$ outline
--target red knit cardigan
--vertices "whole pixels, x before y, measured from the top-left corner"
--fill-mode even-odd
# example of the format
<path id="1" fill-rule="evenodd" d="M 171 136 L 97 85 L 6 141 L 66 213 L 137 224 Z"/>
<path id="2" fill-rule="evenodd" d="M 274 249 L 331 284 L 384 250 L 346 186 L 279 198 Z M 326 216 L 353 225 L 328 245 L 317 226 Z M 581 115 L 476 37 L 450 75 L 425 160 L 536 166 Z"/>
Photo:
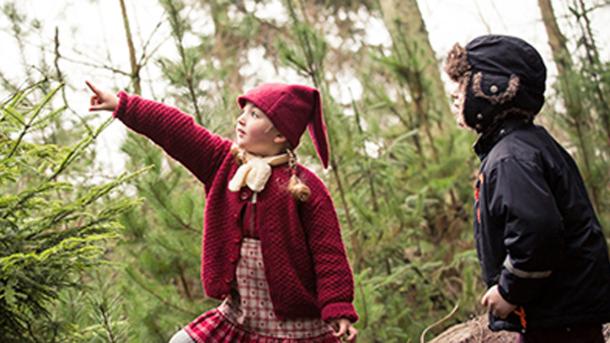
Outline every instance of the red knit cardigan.
<path id="1" fill-rule="evenodd" d="M 256 224 L 259 231 L 265 272 L 270 288 L 270 295 L 276 315 L 280 318 L 320 317 L 324 320 L 346 318 L 353 322 L 359 319 L 352 303 L 354 290 L 353 277 L 342 242 L 338 220 L 330 194 L 324 184 L 314 173 L 298 164 L 298 177 L 311 188 L 311 196 L 307 202 L 297 202 L 286 188 L 291 174 L 288 165 L 273 167 L 271 176 L 264 190 L 258 194 Z M 241 241 L 240 216 L 241 210 L 251 196 L 251 191 L 245 187 L 241 192 L 230 192 L 227 185 L 238 166 L 230 150 L 232 142 L 212 133 L 195 123 L 192 117 L 173 107 L 120 92 L 118 105 L 113 115 L 134 131 L 146 136 L 162 147 L 168 154 L 183 164 L 205 185 L 206 201 L 202 248 L 202 261 L 201 278 L 206 295 L 221 300 L 229 294 L 239 257 Z"/>

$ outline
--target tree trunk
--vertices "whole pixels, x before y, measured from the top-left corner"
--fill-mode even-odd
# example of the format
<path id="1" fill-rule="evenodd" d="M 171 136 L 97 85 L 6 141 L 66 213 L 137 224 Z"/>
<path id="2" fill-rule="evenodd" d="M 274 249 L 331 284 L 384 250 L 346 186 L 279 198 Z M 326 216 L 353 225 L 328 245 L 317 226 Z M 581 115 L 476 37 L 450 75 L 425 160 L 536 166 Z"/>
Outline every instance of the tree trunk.
<path id="1" fill-rule="evenodd" d="M 591 158 L 592 154 L 591 149 L 592 145 L 589 140 L 590 135 L 587 129 L 587 116 L 582 106 L 579 82 L 580 78 L 575 72 L 574 65 L 566 45 L 567 40 L 560 30 L 555 17 L 552 5 L 551 0 L 538 0 L 549 43 L 557 69 L 561 92 L 565 103 L 566 113 L 566 120 L 575 127 L 578 147 L 582 155 L 582 159 L 585 179 L 590 182 L 592 175 L 592 162 Z M 598 208 L 599 198 L 595 187 L 589 187 L 594 207 Z"/>
<path id="2" fill-rule="evenodd" d="M 544 25 L 548 36 L 548 40 L 559 75 L 565 75 L 568 70 L 572 70 L 573 66 L 573 62 L 570 54 L 566 46 L 567 40 L 560 30 L 555 18 L 551 0 L 538 0 L 538 2 L 541 12 Z"/>
<path id="3" fill-rule="evenodd" d="M 393 52 L 400 65 L 401 73 L 406 81 L 412 100 L 413 111 L 415 115 L 416 129 L 422 129 L 430 148 L 431 157 L 434 162 L 440 162 L 439 152 L 433 130 L 433 124 L 436 123 L 438 131 L 443 131 L 442 121 L 446 118 L 452 118 L 447 95 L 440 75 L 439 66 L 435 53 L 431 45 L 426 27 L 418 5 L 417 0 L 379 0 L 384 22 L 391 35 L 394 48 Z M 463 206 L 458 199 L 455 192 L 452 188 L 449 192 L 452 207 L 460 210 Z"/>
<path id="4" fill-rule="evenodd" d="M 428 33 L 416 0 L 379 0 L 385 24 L 391 34 L 397 57 L 403 65 L 413 66 L 408 72 L 407 81 L 418 117 L 429 131 L 431 122 L 435 121 L 440 129 L 442 126 L 442 119 L 450 113 L 447 97 L 441 77 L 436 56 L 429 40 Z M 435 150 L 434 143 L 431 142 L 433 151 Z M 430 132 L 425 134 L 431 139 Z"/>
<path id="5" fill-rule="evenodd" d="M 600 59 L 598 50 L 591 27 L 591 22 L 589 16 L 589 11 L 582 0 L 578 0 L 578 3 L 574 5 L 578 8 L 579 15 L 577 16 L 582 32 L 582 43 L 584 44 L 591 75 L 593 80 L 592 85 L 594 89 L 594 93 L 598 100 L 599 109 L 598 114 L 602 121 L 607 144 L 610 148 L 610 106 L 606 98 L 608 93 L 606 88 L 608 84 L 608 78 L 604 81 L 604 76 L 603 63 Z"/>

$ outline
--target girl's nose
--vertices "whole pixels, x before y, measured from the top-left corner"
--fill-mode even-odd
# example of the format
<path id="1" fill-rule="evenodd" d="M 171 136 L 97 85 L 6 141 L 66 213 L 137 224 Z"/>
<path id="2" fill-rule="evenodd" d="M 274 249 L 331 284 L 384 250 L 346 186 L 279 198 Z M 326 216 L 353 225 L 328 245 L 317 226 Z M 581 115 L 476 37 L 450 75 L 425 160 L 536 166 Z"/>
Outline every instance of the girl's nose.
<path id="1" fill-rule="evenodd" d="M 238 116 L 237 121 L 240 125 L 245 125 L 245 116 L 243 112 L 242 114 Z"/>

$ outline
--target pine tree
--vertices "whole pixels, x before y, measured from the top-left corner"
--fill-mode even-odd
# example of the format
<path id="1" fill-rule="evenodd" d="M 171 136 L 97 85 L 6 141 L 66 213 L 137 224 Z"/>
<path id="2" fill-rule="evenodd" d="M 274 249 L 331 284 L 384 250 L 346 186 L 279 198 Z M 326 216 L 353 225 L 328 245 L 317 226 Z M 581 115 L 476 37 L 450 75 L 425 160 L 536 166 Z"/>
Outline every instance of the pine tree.
<path id="1" fill-rule="evenodd" d="M 608 186 L 610 182 L 610 142 L 609 117 L 610 108 L 607 89 L 610 82 L 610 64 L 601 62 L 590 25 L 590 9 L 586 7 L 583 1 L 572 1 L 569 8 L 573 20 L 578 26 L 579 31 L 577 39 L 580 43 L 573 52 L 568 47 L 568 40 L 560 30 L 551 2 L 547 0 L 538 1 L 558 75 L 558 79 L 555 85 L 559 98 L 563 103 L 565 109 L 555 110 L 551 105 L 545 108 L 561 126 L 571 139 L 568 146 L 573 146 L 592 202 L 606 228 L 606 233 L 610 232 L 607 228 L 610 221 L 610 191 Z"/>
<path id="2" fill-rule="evenodd" d="M 82 283 L 83 273 L 101 264 L 110 242 L 116 239 L 121 228 L 117 218 L 136 203 L 132 200 L 114 195 L 113 190 L 141 173 L 124 174 L 107 182 L 92 183 L 79 172 L 71 170 L 91 148 L 91 144 L 108 123 L 101 126 L 72 146 L 41 142 L 46 126 L 63 115 L 65 108 L 49 109 L 49 105 L 62 86 L 54 88 L 40 100 L 36 99 L 34 92 L 37 86 L 33 85 L 15 94 L 1 104 L 0 133 L 0 186 L 2 190 L 0 198 L 0 326 L 0 342 L 55 342 L 72 340 L 73 334 L 70 324 L 55 316 L 56 307 L 66 293 L 85 289 Z"/>

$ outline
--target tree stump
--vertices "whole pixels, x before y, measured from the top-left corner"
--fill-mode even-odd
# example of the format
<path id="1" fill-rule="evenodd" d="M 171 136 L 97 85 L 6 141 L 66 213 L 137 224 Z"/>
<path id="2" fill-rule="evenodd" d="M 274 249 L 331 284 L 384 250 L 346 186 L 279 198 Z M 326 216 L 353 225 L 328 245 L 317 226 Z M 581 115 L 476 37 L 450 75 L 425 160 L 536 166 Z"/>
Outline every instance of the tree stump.
<path id="1" fill-rule="evenodd" d="M 500 332 L 492 332 L 488 327 L 487 315 L 482 315 L 470 321 L 452 326 L 429 342 L 428 343 L 506 343 L 513 343 L 517 341 L 517 333 L 509 332 L 504 331 Z M 604 336 L 607 343 L 610 343 L 610 325 L 608 324 L 604 326 Z"/>

